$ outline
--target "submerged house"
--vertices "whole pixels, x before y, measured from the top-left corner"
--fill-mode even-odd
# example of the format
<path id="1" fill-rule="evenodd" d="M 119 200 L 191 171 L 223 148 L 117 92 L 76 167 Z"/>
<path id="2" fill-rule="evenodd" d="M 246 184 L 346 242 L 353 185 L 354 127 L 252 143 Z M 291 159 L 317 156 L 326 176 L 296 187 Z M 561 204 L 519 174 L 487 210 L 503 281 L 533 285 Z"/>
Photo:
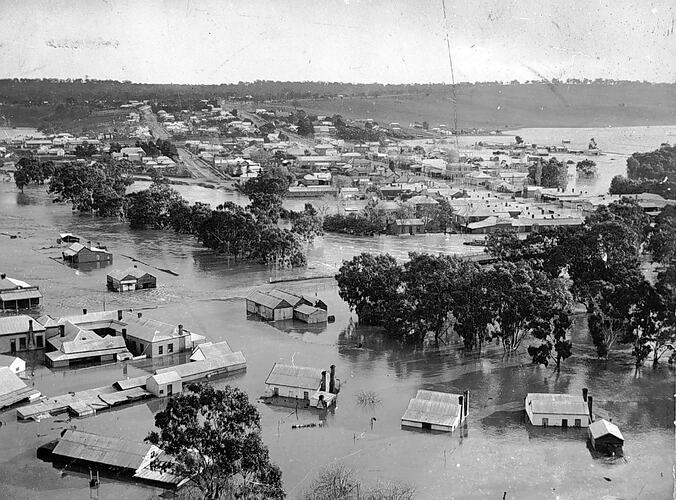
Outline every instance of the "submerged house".
<path id="1" fill-rule="evenodd" d="M 127 348 L 124 338 L 111 335 L 101 337 L 92 331 L 81 328 L 70 322 L 66 322 L 61 329 L 61 334 L 47 340 L 49 352 L 45 353 L 45 362 L 47 366 L 54 368 L 68 367 L 72 364 L 86 362 L 113 362 L 132 358 L 131 354 Z"/>
<path id="2" fill-rule="evenodd" d="M 611 422 L 604 419 L 600 419 L 590 424 L 588 428 L 588 433 L 591 445 L 597 451 L 611 455 L 621 455 L 622 449 L 624 442 L 624 438 L 619 428 Z"/>
<path id="3" fill-rule="evenodd" d="M 280 399 L 300 402 L 304 408 L 310 407 L 327 408 L 334 404 L 336 396 L 340 388 L 339 380 L 335 376 L 335 366 L 331 365 L 328 377 L 326 371 L 311 367 L 305 367 L 275 363 L 265 382 L 266 388 L 264 399 L 274 402 Z"/>
<path id="4" fill-rule="evenodd" d="M 433 430 L 447 432 L 452 432 L 467 418 L 469 406 L 469 392 L 465 391 L 461 394 L 455 394 L 424 390 L 419 390 L 415 398 L 411 399 L 407 408 L 401 419 L 401 426 L 406 427 L 411 427 L 426 430 Z"/>
<path id="5" fill-rule="evenodd" d="M 137 290 L 141 289 L 156 288 L 157 284 L 157 278 L 153 275 L 140 269 L 135 265 L 125 270 L 115 270 L 110 272 L 107 276 L 107 288 L 113 291 L 120 292 Z"/>
<path id="6" fill-rule="evenodd" d="M 105 249 L 93 246 L 92 246 L 90 241 L 85 245 L 79 243 L 73 243 L 69 248 L 62 252 L 63 260 L 72 264 L 91 263 L 112 263 L 113 259 L 113 255 Z"/>
<path id="7" fill-rule="evenodd" d="M 255 290 L 249 294 L 246 300 L 247 313 L 255 314 L 266 320 L 275 321 L 289 319 L 293 319 L 293 305 L 281 298 L 277 297 Z"/>
<path id="8" fill-rule="evenodd" d="M 174 370 L 156 374 L 149 377 L 146 381 L 146 390 L 158 397 L 172 396 L 174 394 L 182 392 L 183 385 L 181 376 Z"/>
<path id="9" fill-rule="evenodd" d="M 42 447 L 38 451 L 38 456 L 70 465 L 78 465 L 84 470 L 89 469 L 104 470 L 136 481 L 140 480 L 157 486 L 177 488 L 184 484 L 185 480 L 170 473 L 160 464 L 171 460 L 158 446 L 147 443 L 139 443 L 116 437 L 109 437 L 71 429 L 66 429 L 57 443 L 51 443 Z"/>
<path id="10" fill-rule="evenodd" d="M 135 356 L 144 355 L 149 358 L 154 358 L 173 354 L 184 351 L 192 351 L 195 345 L 205 341 L 205 337 L 191 332 L 184 328 L 182 324 L 176 326 L 156 320 L 143 317 L 141 312 L 136 315 L 130 314 L 124 316 L 123 321 L 124 325 L 121 329 L 121 334 L 125 339 L 130 350 Z"/>
<path id="11" fill-rule="evenodd" d="M 25 315 L 0 317 L 0 353 L 13 353 L 21 351 L 40 349 L 44 348 L 45 336 L 45 327 L 29 316 Z"/>
<path id="12" fill-rule="evenodd" d="M 294 318 L 307 323 L 317 323 L 327 321 L 327 304 L 316 297 L 294 293 L 287 290 L 273 289 L 271 290 L 256 290 L 250 293 L 247 299 L 247 313 L 255 314 L 266 320 L 274 321 Z"/>
<path id="13" fill-rule="evenodd" d="M 0 276 L 0 309 L 4 310 L 9 309 L 9 310 L 30 309 L 39 305 L 42 295 L 37 286 L 33 286 L 23 281 L 9 277 L 3 273 Z"/>
<path id="14" fill-rule="evenodd" d="M 563 428 L 572 427 L 589 427 L 592 420 L 592 397 L 588 395 L 586 387 L 582 392 L 582 396 L 576 396 L 564 394 L 530 393 L 525 397 L 525 410 L 532 425 L 547 427 L 552 426 L 559 426 Z"/>
<path id="15" fill-rule="evenodd" d="M 410 218 L 408 219 L 396 219 L 393 224 L 390 225 L 391 232 L 395 235 L 413 235 L 420 234 L 424 233 L 424 227 L 425 225 L 423 220 L 418 218 Z"/>

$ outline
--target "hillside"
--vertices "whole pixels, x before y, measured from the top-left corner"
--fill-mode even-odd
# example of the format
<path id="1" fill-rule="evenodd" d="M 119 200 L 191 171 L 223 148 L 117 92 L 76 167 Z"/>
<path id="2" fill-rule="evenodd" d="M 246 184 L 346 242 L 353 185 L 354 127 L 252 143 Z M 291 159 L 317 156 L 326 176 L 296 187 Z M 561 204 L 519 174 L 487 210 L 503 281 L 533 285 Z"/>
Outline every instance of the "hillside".
<path id="1" fill-rule="evenodd" d="M 478 86 L 461 85 L 456 90 L 458 102 L 458 128 L 511 129 L 525 127 L 592 127 L 676 124 L 676 86 L 632 84 L 604 85 L 533 84 L 525 85 L 485 85 Z M 453 114 L 452 93 L 449 87 L 448 92 L 410 95 L 369 97 L 345 97 L 341 99 L 300 99 L 285 103 L 290 107 L 297 106 L 312 114 L 328 115 L 339 114 L 347 118 L 371 118 L 378 122 L 386 123 L 397 122 L 404 126 L 414 122 L 428 121 L 431 127 L 441 124 L 453 126 Z"/>
<path id="2" fill-rule="evenodd" d="M 414 121 L 427 121 L 432 127 L 443 123 L 453 127 L 452 86 L 441 84 L 389 85 L 373 84 L 351 84 L 316 82 L 282 82 L 260 81 L 234 84 L 206 85 L 141 84 L 111 81 L 0 80 L 0 115 L 10 118 L 12 126 L 30 126 L 42 121 L 56 122 L 55 111 L 80 107 L 77 118 L 83 119 L 96 110 L 109 109 L 131 100 L 148 100 L 153 104 L 195 109 L 202 107 L 201 99 L 216 100 L 223 97 L 233 101 L 233 107 L 241 106 L 242 100 L 252 107 L 301 108 L 312 114 L 329 115 L 340 114 L 348 118 L 370 118 L 383 123 L 398 122 L 405 126 Z M 572 83 L 555 83 L 543 82 L 503 84 L 497 83 L 458 84 L 455 90 L 458 102 L 458 128 L 508 129 L 523 127 L 591 127 L 676 124 L 676 84 L 657 84 L 634 82 L 588 81 Z"/>

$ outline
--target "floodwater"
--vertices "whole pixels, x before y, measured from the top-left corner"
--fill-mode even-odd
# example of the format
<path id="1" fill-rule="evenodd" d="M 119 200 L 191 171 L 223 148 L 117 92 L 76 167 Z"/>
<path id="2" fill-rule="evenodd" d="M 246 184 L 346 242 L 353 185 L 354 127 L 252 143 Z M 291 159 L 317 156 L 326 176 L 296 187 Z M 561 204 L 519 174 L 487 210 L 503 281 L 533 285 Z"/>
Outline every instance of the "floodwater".
<path id="1" fill-rule="evenodd" d="M 325 427 L 291 430 L 292 423 L 318 421 L 319 414 L 257 404 L 262 418 L 263 436 L 273 460 L 281 466 L 288 498 L 298 498 L 321 468 L 340 461 L 355 469 L 366 484 L 394 480 L 415 484 L 418 498 L 493 498 L 534 499 L 628 498 L 659 499 L 672 497 L 674 374 L 667 368 L 635 370 L 628 352 L 615 353 L 609 361 L 598 361 L 588 340 L 585 317 L 577 316 L 573 330 L 574 356 L 565 362 L 560 372 L 530 365 L 525 355 L 503 358 L 500 346 L 489 346 L 482 356 L 463 353 L 454 340 L 440 349 L 403 349 L 384 340 L 378 330 L 357 326 L 331 279 L 285 283 L 287 287 L 324 298 L 337 322 L 312 327 L 291 321 L 275 325 L 247 319 L 243 298 L 253 286 L 266 284 L 271 277 L 333 274 L 341 260 L 363 251 L 388 252 L 403 259 L 408 251 L 449 252 L 476 251 L 462 244 L 462 236 L 389 237 L 359 238 L 333 234 L 319 240 L 309 254 L 309 270 L 281 271 L 234 261 L 203 249 L 191 238 L 164 231 L 130 231 L 127 225 L 72 213 L 68 206 L 53 204 L 42 187 L 28 187 L 22 195 L 10 182 L 0 184 L 0 233 L 17 234 L 15 240 L 0 234 L 0 270 L 41 287 L 45 300 L 40 312 L 56 316 L 88 309 L 146 308 L 143 315 L 178 324 L 216 341 L 226 339 L 234 350 L 242 350 L 249 364 L 246 373 L 214 381 L 217 386 L 232 384 L 247 392 L 252 402 L 263 392 L 265 379 L 274 361 L 321 367 L 335 364 L 342 385 L 335 411 L 326 415 Z M 87 498 L 88 478 L 72 472 L 63 473 L 35 457 L 37 447 L 54 439 L 67 427 L 140 440 L 153 428 L 153 416 L 163 403 L 155 400 L 80 420 L 61 417 L 36 422 L 17 422 L 14 409 L 0 413 L 0 498 Z M 613 418 L 626 438 L 624 459 L 596 459 L 588 452 L 584 430 L 535 429 L 524 423 L 523 398 L 527 392 L 580 392 L 588 386 L 598 412 Z M 67 370 L 50 370 L 41 365 L 42 352 L 26 354 L 30 367 L 26 373 L 36 388 L 49 396 L 104 385 L 185 360 L 185 356 Z M 434 434 L 401 430 L 400 417 L 417 390 L 470 391 L 470 414 L 465 428 L 453 434 Z M 58 263 L 57 233 L 70 230 L 109 247 L 116 257 L 112 267 L 78 271 Z M 130 266 L 130 256 L 157 268 L 173 270 L 178 277 L 158 270 L 158 289 L 127 294 L 106 292 L 105 275 L 110 269 Z M 99 498 L 142 499 L 158 498 L 162 490 L 103 478 Z M 375 391 L 381 403 L 374 408 L 360 408 L 355 396 L 361 391 Z"/>

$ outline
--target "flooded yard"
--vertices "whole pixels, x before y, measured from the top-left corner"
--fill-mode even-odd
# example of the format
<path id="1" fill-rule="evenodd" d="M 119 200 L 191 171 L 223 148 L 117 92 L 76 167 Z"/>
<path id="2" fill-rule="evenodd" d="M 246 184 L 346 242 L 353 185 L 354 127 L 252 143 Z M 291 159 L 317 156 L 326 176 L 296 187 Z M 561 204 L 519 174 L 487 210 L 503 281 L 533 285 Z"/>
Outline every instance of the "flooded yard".
<path id="1" fill-rule="evenodd" d="M 335 363 L 342 387 L 335 410 L 325 415 L 326 423 L 322 428 L 291 429 L 292 424 L 317 422 L 320 414 L 258 404 L 262 419 L 263 435 L 273 460 L 281 466 L 288 498 L 297 498 L 321 468 L 340 461 L 357 470 L 365 482 L 396 480 L 415 484 L 418 498 L 493 498 L 532 499 L 629 498 L 659 499 L 672 497 L 674 375 L 668 368 L 635 370 L 629 353 L 617 353 L 608 361 L 598 361 L 587 337 L 586 318 L 577 315 L 573 332 L 574 354 L 559 371 L 530 365 L 527 355 L 504 358 L 501 346 L 488 346 L 482 355 L 464 353 L 452 339 L 440 349 L 405 349 L 387 342 L 377 330 L 356 326 L 332 279 L 291 282 L 283 286 L 322 297 L 337 322 L 320 326 L 289 321 L 274 325 L 246 318 L 244 297 L 253 286 L 267 284 L 270 278 L 332 274 L 342 260 L 363 251 L 387 252 L 404 259 L 408 251 L 447 252 L 476 251 L 456 235 L 429 235 L 417 238 L 325 236 L 310 250 L 308 270 L 281 271 L 239 262 L 203 249 L 193 238 L 160 231 L 131 231 L 126 224 L 71 213 L 70 207 L 52 204 L 43 187 L 27 187 L 22 195 L 12 183 L 0 183 L 0 233 L 17 234 L 15 240 L 0 234 L 0 268 L 9 275 L 39 286 L 45 298 L 40 312 L 58 316 L 87 309 L 147 308 L 143 315 L 176 324 L 180 323 L 214 341 L 227 340 L 234 350 L 242 350 L 248 361 L 247 372 L 213 381 L 216 386 L 231 384 L 245 390 L 253 402 L 263 393 L 265 379 L 275 361 L 326 368 Z M 38 422 L 17 422 L 13 409 L 0 414 L 0 486 L 5 497 L 70 499 L 88 497 L 88 476 L 62 472 L 35 458 L 37 447 L 58 437 L 61 430 L 75 426 L 81 430 L 140 440 L 153 428 L 153 415 L 162 407 L 159 399 L 79 420 L 63 416 Z M 586 446 L 586 431 L 532 428 L 524 422 L 523 399 L 527 392 L 559 392 L 579 394 L 585 386 L 593 396 L 595 409 L 613 418 L 625 435 L 624 459 L 594 459 Z M 49 396 L 99 386 L 186 360 L 179 355 L 156 362 L 148 360 L 70 370 L 49 370 L 41 364 L 42 352 L 26 354 L 35 388 Z M 418 389 L 471 393 L 468 424 L 452 434 L 432 434 L 400 429 L 400 417 Z M 68 230 L 109 247 L 116 259 L 111 267 L 84 271 L 64 266 L 58 260 L 63 247 L 56 246 L 57 234 Z M 130 266 L 130 256 L 158 269 L 172 270 L 178 277 L 158 270 L 158 289 L 121 294 L 106 291 L 105 276 L 112 269 Z M 142 499 L 158 497 L 162 490 L 103 478 L 99 498 Z M 381 404 L 364 409 L 356 398 L 364 389 L 376 393 Z"/>

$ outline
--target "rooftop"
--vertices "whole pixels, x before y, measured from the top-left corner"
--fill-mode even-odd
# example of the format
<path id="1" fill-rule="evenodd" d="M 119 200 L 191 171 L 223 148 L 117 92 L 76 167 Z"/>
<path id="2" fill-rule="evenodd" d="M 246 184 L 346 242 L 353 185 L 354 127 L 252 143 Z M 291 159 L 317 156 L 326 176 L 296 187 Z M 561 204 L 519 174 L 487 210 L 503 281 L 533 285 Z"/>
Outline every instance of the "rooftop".
<path id="1" fill-rule="evenodd" d="M 611 435 L 623 441 L 625 440 L 619 428 L 614 424 L 604 419 L 600 419 L 590 424 L 588 429 L 593 439 L 597 439 L 603 436 L 607 435 Z"/>
<path id="2" fill-rule="evenodd" d="M 529 393 L 526 397 L 526 403 L 531 405 L 533 413 L 554 414 L 583 415 L 587 416 L 589 412 L 587 404 L 580 395 L 576 395 L 540 393 Z"/>
<path id="3" fill-rule="evenodd" d="M 30 323 L 32 322 L 34 332 L 41 332 L 45 331 L 45 327 L 29 316 L 25 315 L 18 315 L 16 316 L 0 317 L 0 335 L 9 335 L 21 333 L 25 333 L 29 331 Z"/>
<path id="4" fill-rule="evenodd" d="M 296 366 L 275 363 L 265 382 L 268 385 L 291 387 L 311 390 L 315 391 L 319 389 L 321 382 L 322 370 L 316 368 Z"/>
<path id="5" fill-rule="evenodd" d="M 461 407 L 458 399 L 461 395 L 420 390 L 415 398 L 411 399 L 402 419 L 407 421 L 420 422 L 449 427 L 455 427 L 458 423 Z"/>

